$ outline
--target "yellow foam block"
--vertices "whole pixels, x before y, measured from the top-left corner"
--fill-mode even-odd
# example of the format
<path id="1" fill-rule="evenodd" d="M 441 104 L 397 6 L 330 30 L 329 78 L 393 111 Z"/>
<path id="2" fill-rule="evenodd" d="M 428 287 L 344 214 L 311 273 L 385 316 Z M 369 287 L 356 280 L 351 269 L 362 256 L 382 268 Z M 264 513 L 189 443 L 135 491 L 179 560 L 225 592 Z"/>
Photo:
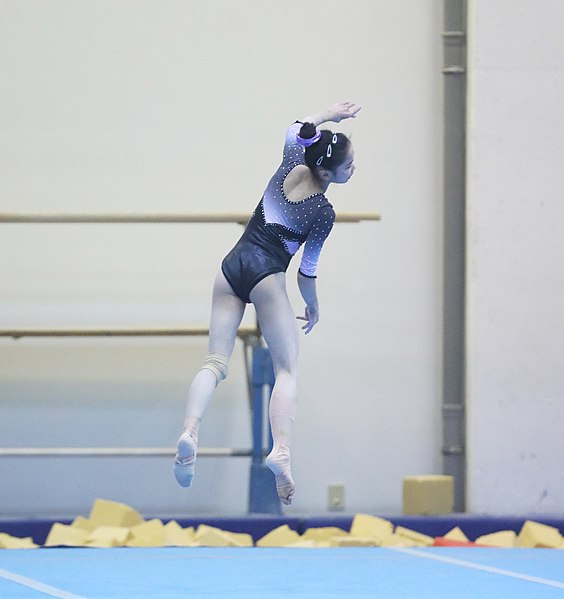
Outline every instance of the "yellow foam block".
<path id="1" fill-rule="evenodd" d="M 130 530 L 131 538 L 126 542 L 126 546 L 135 547 L 156 547 L 163 546 L 165 535 L 164 526 L 161 520 L 157 519 L 153 519 L 131 527 Z"/>
<path id="2" fill-rule="evenodd" d="M 194 537 L 194 528 L 190 527 L 185 529 L 180 526 L 176 521 L 172 520 L 164 526 L 164 537 L 163 544 L 166 546 L 196 546 L 197 544 Z"/>
<path id="3" fill-rule="evenodd" d="M 403 512 L 406 514 L 435 515 L 452 513 L 454 502 L 454 477 L 445 475 L 423 475 L 421 476 L 409 476 L 404 478 L 403 483 Z"/>
<path id="4" fill-rule="evenodd" d="M 0 549 L 31 549 L 39 547 L 34 543 L 32 538 L 28 537 L 22 538 L 14 537 L 6 533 L 0 533 Z"/>
<path id="5" fill-rule="evenodd" d="M 164 527 L 163 522 L 159 519 L 154 519 L 148 520 L 134 526 L 130 527 L 130 532 L 133 537 L 140 536 L 156 534 L 163 531 Z"/>
<path id="6" fill-rule="evenodd" d="M 511 530 L 507 530 L 494 533 L 483 535 L 475 539 L 476 544 L 489 545 L 496 547 L 511 548 L 515 547 L 517 536 L 515 532 Z"/>
<path id="7" fill-rule="evenodd" d="M 126 527 L 114 526 L 100 526 L 87 535 L 86 542 L 87 546 L 104 547 L 109 547 L 124 546 L 125 544 L 131 537 L 130 529 Z"/>
<path id="8" fill-rule="evenodd" d="M 236 533 L 228 531 L 224 531 L 224 533 L 231 537 L 238 547 L 253 547 L 254 543 L 252 535 L 245 533 Z"/>
<path id="9" fill-rule="evenodd" d="M 65 525 L 60 523 L 54 523 L 49 532 L 44 546 L 80 546 L 84 545 L 89 534 L 89 531 L 69 525 Z"/>
<path id="10" fill-rule="evenodd" d="M 284 547 L 300 540 L 300 535 L 289 527 L 288 525 L 281 525 L 268 533 L 257 541 L 256 545 L 260 547 Z"/>
<path id="11" fill-rule="evenodd" d="M 381 544 L 380 540 L 374 537 L 369 537 L 353 536 L 350 535 L 341 537 L 335 536 L 331 538 L 330 543 L 330 547 L 371 547 L 380 546 Z"/>
<path id="12" fill-rule="evenodd" d="M 377 517 L 365 514 L 356 514 L 353 520 L 350 532 L 350 535 L 365 538 L 373 538 L 379 541 L 378 545 L 382 545 L 388 542 L 393 532 L 393 525 L 390 521 Z"/>
<path id="13" fill-rule="evenodd" d="M 418 546 L 432 546 L 434 542 L 434 537 L 429 536 L 407 528 L 401 526 L 397 526 L 395 530 L 395 535 L 409 540 L 413 542 Z"/>
<path id="14" fill-rule="evenodd" d="M 286 547 L 291 548 L 315 548 L 319 545 L 313 540 L 307 540 L 301 539 L 297 541 L 286 546 Z"/>
<path id="15" fill-rule="evenodd" d="M 444 537 L 451 540 L 459 541 L 464 542 L 468 542 L 469 540 L 467 536 L 465 534 L 459 527 L 455 527 L 445 534 Z"/>
<path id="16" fill-rule="evenodd" d="M 412 547 L 421 546 L 421 545 L 410 539 L 406 537 L 401 536 L 394 533 L 388 538 L 385 546 L 406 547 Z"/>
<path id="17" fill-rule="evenodd" d="M 195 540 L 200 546 L 219 547 L 230 547 L 241 546 L 239 542 L 232 534 L 215 527 L 201 524 L 197 529 L 195 535 Z"/>
<path id="18" fill-rule="evenodd" d="M 143 517 L 136 510 L 125 504 L 113 501 L 102 499 L 96 499 L 93 505 L 90 515 L 90 520 L 95 528 L 103 526 L 132 527 L 143 522 Z"/>
<path id="19" fill-rule="evenodd" d="M 164 535 L 158 536 L 142 535 L 135 537 L 131 538 L 123 544 L 127 547 L 164 547 Z"/>
<path id="20" fill-rule="evenodd" d="M 306 529 L 302 536 L 302 540 L 312 540 L 316 542 L 321 542 L 328 541 L 334 536 L 346 536 L 349 534 L 342 529 L 337 527 L 319 527 L 315 528 L 310 528 Z"/>
<path id="21" fill-rule="evenodd" d="M 563 540 L 558 529 L 554 527 L 528 520 L 524 524 L 517 538 L 517 545 L 521 547 L 532 548 L 553 548 L 560 547 Z"/>
<path id="22" fill-rule="evenodd" d="M 73 521 L 70 526 L 74 528 L 82 529 L 91 532 L 95 529 L 97 525 L 92 523 L 89 519 L 82 516 L 77 516 Z"/>

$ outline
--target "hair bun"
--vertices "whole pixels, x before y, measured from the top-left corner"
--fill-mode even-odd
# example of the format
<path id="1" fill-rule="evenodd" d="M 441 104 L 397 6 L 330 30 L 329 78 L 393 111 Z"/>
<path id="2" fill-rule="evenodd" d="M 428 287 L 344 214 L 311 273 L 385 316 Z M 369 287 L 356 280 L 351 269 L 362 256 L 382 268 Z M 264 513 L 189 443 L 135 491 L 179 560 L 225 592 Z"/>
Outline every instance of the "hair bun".
<path id="1" fill-rule="evenodd" d="M 305 122 L 302 126 L 300 130 L 299 135 L 302 139 L 310 139 L 314 137 L 316 135 L 317 131 L 315 125 L 311 123 Z"/>
<path id="2" fill-rule="evenodd" d="M 307 148 L 318 142 L 321 137 L 321 131 L 318 131 L 315 125 L 311 123 L 303 123 L 299 133 L 296 137 L 296 142 L 305 148 Z"/>

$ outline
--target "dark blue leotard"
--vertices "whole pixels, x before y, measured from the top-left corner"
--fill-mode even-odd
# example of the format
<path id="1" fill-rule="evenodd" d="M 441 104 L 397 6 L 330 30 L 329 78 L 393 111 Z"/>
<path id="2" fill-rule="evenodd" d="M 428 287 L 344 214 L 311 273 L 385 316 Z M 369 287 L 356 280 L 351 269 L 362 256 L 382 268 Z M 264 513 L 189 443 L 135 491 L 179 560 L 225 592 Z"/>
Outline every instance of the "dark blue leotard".
<path id="1" fill-rule="evenodd" d="M 316 194 L 297 202 L 290 201 L 285 195 L 283 189 L 284 180 L 293 168 L 304 163 L 304 149 L 295 141 L 301 125 L 295 122 L 287 131 L 282 163 L 271 179 L 243 234 L 235 246 L 224 259 L 222 263 L 222 271 L 236 294 L 246 302 L 250 302 L 249 295 L 254 286 L 265 277 L 276 272 L 285 272 L 293 255 L 297 252 L 301 245 L 305 243 L 299 271 L 306 276 L 315 277 L 318 261 L 323 244 L 332 228 L 336 214 L 324 194 Z"/>

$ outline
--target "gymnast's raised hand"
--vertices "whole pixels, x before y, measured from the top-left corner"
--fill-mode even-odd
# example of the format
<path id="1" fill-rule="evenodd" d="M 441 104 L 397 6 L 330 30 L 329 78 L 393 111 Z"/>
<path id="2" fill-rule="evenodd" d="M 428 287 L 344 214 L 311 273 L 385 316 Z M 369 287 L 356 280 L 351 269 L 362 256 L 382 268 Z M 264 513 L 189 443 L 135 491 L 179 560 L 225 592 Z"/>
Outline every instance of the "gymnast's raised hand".
<path id="1" fill-rule="evenodd" d="M 354 102 L 341 102 L 332 106 L 329 110 L 334 112 L 334 116 L 330 120 L 333 122 L 339 123 L 342 120 L 349 118 L 356 118 L 357 113 L 361 110 L 362 106 Z"/>

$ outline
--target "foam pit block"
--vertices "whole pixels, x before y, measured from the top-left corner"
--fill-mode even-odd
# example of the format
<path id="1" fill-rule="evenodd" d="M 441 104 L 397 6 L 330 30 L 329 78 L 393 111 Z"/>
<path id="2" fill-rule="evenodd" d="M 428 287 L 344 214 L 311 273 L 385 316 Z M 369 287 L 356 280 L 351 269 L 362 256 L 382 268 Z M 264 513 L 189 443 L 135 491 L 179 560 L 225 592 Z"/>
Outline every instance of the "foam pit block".
<path id="1" fill-rule="evenodd" d="M 390 542 L 393 531 L 393 524 L 389 521 L 375 516 L 364 514 L 356 514 L 351 525 L 350 535 L 363 538 L 372 538 L 377 540 L 379 545 L 384 545 Z"/>
<path id="2" fill-rule="evenodd" d="M 469 540 L 465 533 L 457 526 L 448 531 L 444 536 L 444 538 L 464 542 L 469 542 Z"/>
<path id="3" fill-rule="evenodd" d="M 288 525 L 281 525 L 268 533 L 258 540 L 256 544 L 259 547 L 284 547 L 300 540 L 300 535 L 294 530 L 290 529 Z"/>
<path id="4" fill-rule="evenodd" d="M 412 542 L 417 546 L 432 546 L 434 542 L 434 538 L 432 537 L 404 527 L 402 526 L 397 526 L 395 530 L 395 536 L 397 537 L 404 538 Z"/>
<path id="5" fill-rule="evenodd" d="M 146 521 L 130 528 L 131 537 L 126 543 L 127 546 L 136 547 L 156 547 L 163 546 L 165 534 L 163 522 L 158 519 L 151 519 L 153 520 Z"/>
<path id="6" fill-rule="evenodd" d="M 139 524 L 144 521 L 143 517 L 136 510 L 125 504 L 113 501 L 102 499 L 96 499 L 92 507 L 89 520 L 95 528 L 103 526 L 125 527 L 128 528 Z"/>
<path id="7" fill-rule="evenodd" d="M 194 536 L 194 527 L 182 528 L 176 521 L 172 520 L 163 527 L 164 535 L 163 545 L 168 546 L 191 547 L 198 545 L 196 544 Z"/>
<path id="8" fill-rule="evenodd" d="M 84 529 L 58 523 L 54 523 L 49 532 L 44 545 L 45 547 L 60 546 L 81 546 L 85 545 L 88 536 L 90 532 Z"/>
<path id="9" fill-rule="evenodd" d="M 404 478 L 403 483 L 403 510 L 404 514 L 413 515 L 436 515 L 452 513 L 454 504 L 454 477 L 445 475 L 423 475 L 419 476 L 409 476 Z"/>
<path id="10" fill-rule="evenodd" d="M 12 536 L 6 533 L 0 533 L 0 549 L 33 549 L 38 547 L 38 545 L 34 543 L 32 537 L 27 537 L 21 538 Z"/>
<path id="11" fill-rule="evenodd" d="M 195 542 L 201 546 L 216 547 L 233 547 L 242 546 L 240 541 L 233 536 L 233 533 L 229 533 L 218 528 L 202 524 L 197 528 L 195 535 Z"/>
<path id="12" fill-rule="evenodd" d="M 330 547 L 376 547 L 381 546 L 381 540 L 375 537 L 365 537 L 348 535 L 343 537 L 335 536 L 330 539 Z"/>
<path id="13" fill-rule="evenodd" d="M 328 542 L 332 537 L 337 536 L 348 536 L 348 533 L 344 530 L 338 527 L 321 527 L 317 528 L 307 528 L 302 535 L 302 540 L 312 540 L 317 543 L 322 542 Z"/>
<path id="14" fill-rule="evenodd" d="M 555 548 L 560 547 L 563 541 L 562 536 L 557 528 L 529 520 L 525 520 L 517 538 L 517 546 L 525 548 Z"/>
<path id="15" fill-rule="evenodd" d="M 111 547 L 124 546 L 131 537 L 130 529 L 126 527 L 114 526 L 100 526 L 90 533 L 88 535 L 86 539 L 86 545 L 94 547 Z"/>
<path id="16" fill-rule="evenodd" d="M 286 547 L 291 548 L 316 548 L 320 546 L 312 539 L 306 540 L 303 539 L 303 538 L 293 543 L 292 543 L 286 546 Z"/>
<path id="17" fill-rule="evenodd" d="M 405 537 L 393 533 L 386 544 L 386 546 L 395 547 L 416 547 L 421 545 L 416 542 Z"/>
<path id="18" fill-rule="evenodd" d="M 238 547 L 253 547 L 254 543 L 252 535 L 245 533 L 238 533 L 227 531 L 222 531 L 229 536 Z"/>
<path id="19" fill-rule="evenodd" d="M 95 529 L 97 525 L 93 523 L 87 518 L 83 516 L 77 516 L 72 522 L 70 526 L 90 532 L 91 532 Z"/>
<path id="20" fill-rule="evenodd" d="M 504 548 L 512 548 L 516 546 L 517 536 L 514 531 L 507 530 L 479 536 L 475 541 L 478 544 Z"/>

